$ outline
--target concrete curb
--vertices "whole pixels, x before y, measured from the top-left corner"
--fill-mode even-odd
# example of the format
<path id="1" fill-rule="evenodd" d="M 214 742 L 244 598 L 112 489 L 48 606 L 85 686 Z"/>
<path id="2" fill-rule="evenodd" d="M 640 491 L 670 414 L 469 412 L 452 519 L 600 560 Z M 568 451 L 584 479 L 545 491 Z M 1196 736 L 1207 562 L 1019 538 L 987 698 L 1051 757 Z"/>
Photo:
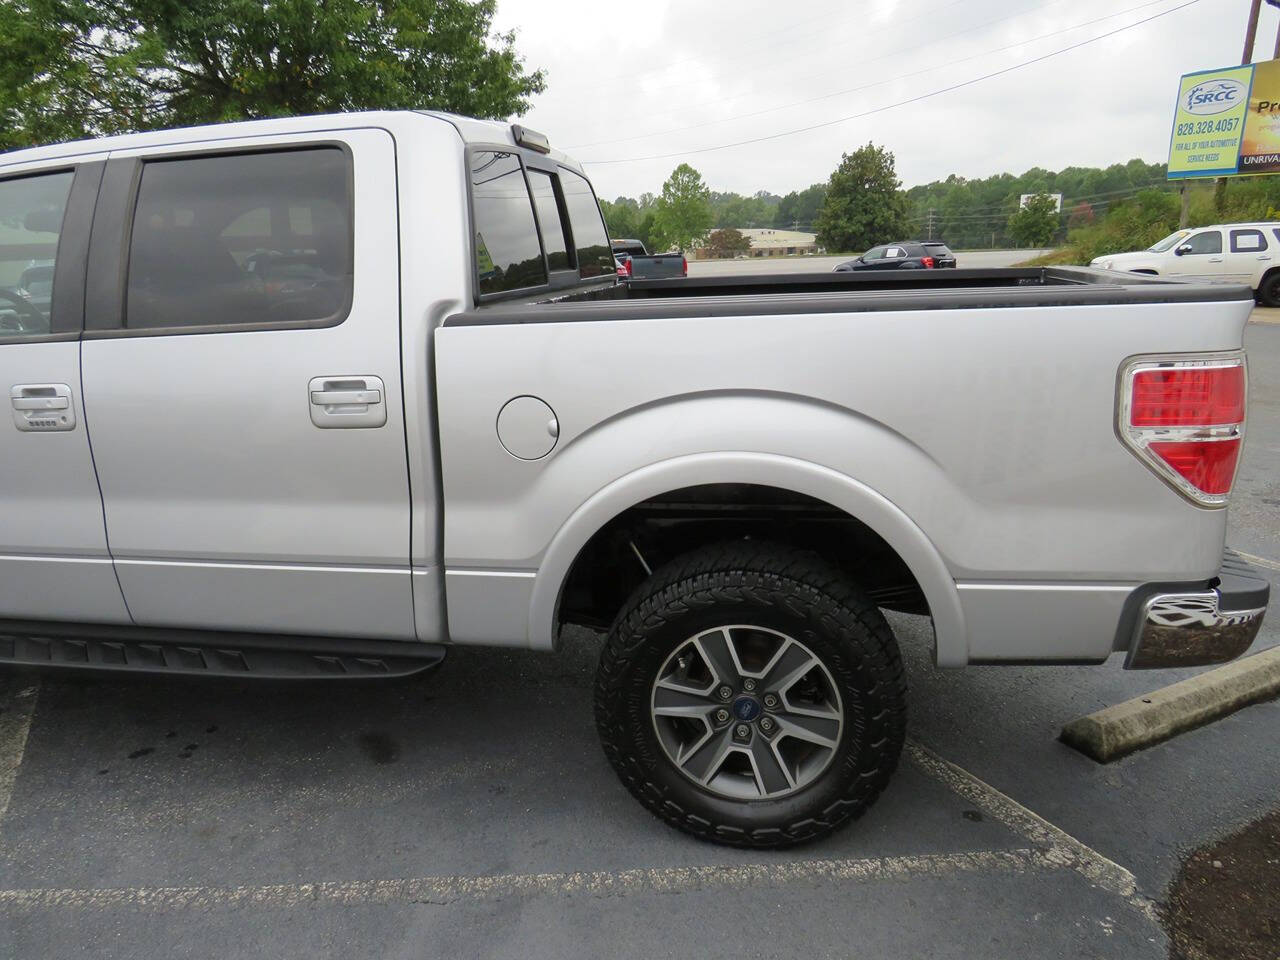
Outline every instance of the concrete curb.
<path id="1" fill-rule="evenodd" d="M 1251 704 L 1280 696 L 1280 646 L 1259 653 L 1072 721 L 1063 727 L 1058 739 L 1101 763 L 1107 763 L 1135 751 L 1154 745 L 1187 730 L 1206 724 Z"/>

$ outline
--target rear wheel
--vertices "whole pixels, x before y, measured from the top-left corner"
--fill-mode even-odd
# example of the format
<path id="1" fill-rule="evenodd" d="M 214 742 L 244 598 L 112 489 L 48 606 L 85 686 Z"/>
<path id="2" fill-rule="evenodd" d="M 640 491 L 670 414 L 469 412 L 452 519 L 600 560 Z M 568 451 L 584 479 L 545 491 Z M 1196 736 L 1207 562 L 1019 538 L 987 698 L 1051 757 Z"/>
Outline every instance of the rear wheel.
<path id="1" fill-rule="evenodd" d="M 884 788 L 898 761 L 905 728 L 905 683 L 896 641 L 878 608 L 838 570 L 811 553 L 749 540 L 697 550 L 659 570 L 634 594 L 613 625 L 603 653 L 596 684 L 596 719 L 605 752 L 624 783 L 649 810 L 678 828 L 703 838 L 737 846 L 780 847 L 819 838 L 866 810 Z"/>
<path id="2" fill-rule="evenodd" d="M 1280 270 L 1268 274 L 1264 277 L 1257 291 L 1258 298 L 1262 305 L 1268 307 L 1280 307 Z"/>

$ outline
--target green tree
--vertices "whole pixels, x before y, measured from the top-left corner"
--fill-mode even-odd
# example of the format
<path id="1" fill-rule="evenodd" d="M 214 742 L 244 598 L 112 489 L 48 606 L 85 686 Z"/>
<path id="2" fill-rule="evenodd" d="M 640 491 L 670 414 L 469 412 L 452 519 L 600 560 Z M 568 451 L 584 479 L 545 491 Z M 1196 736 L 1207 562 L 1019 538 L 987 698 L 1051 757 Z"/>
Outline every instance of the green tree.
<path id="1" fill-rule="evenodd" d="M 747 253 L 751 248 L 750 240 L 738 230 L 730 228 L 721 228 L 712 232 L 707 239 L 707 247 L 714 257 L 729 258 L 741 253 Z"/>
<path id="2" fill-rule="evenodd" d="M 830 251 L 861 250 L 871 246 L 901 238 L 906 229 L 906 203 L 895 171 L 893 153 L 869 143 L 850 154 L 845 154 L 828 182 L 825 200 L 815 224 L 818 242 Z"/>
<path id="3" fill-rule="evenodd" d="M 0 0 L 0 148 L 144 129 L 276 116 L 370 109 L 434 108 L 483 117 L 501 118 L 527 109 L 529 96 L 544 90 L 543 71 L 527 72 L 514 46 L 515 34 L 491 29 L 496 0 L 109 0 Z"/>
<path id="4" fill-rule="evenodd" d="M 1044 247 L 1051 243 L 1059 227 L 1060 217 L 1054 198 L 1044 193 L 1038 193 L 1028 198 L 1025 205 L 1011 215 L 1008 221 L 1009 238 L 1018 247 Z"/>
<path id="5" fill-rule="evenodd" d="M 629 203 L 623 202 L 628 199 L 619 197 L 618 201 L 612 202 L 605 200 L 600 200 L 600 206 L 610 237 L 616 239 L 625 239 L 638 238 L 641 217 L 638 210 L 633 201 Z"/>
<path id="6" fill-rule="evenodd" d="M 815 184 L 802 191 L 792 192 L 781 198 L 776 209 L 772 226 L 779 229 L 811 229 L 825 201 L 827 186 L 823 184 Z"/>
<path id="7" fill-rule="evenodd" d="M 714 221 L 709 198 L 710 192 L 697 171 L 687 164 L 681 163 L 664 184 L 655 205 L 655 245 L 661 238 L 661 243 L 683 251 L 696 245 L 706 237 Z"/>

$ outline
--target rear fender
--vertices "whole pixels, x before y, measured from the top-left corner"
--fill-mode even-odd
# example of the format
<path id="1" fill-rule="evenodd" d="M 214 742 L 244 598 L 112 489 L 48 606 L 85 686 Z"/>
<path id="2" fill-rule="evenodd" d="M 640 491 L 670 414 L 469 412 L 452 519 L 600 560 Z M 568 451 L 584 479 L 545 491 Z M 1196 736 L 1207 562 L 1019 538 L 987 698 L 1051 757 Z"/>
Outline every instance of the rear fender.
<path id="1" fill-rule="evenodd" d="M 561 526 L 548 547 L 537 571 L 530 604 L 529 641 L 533 649 L 554 647 L 559 596 L 573 562 L 592 535 L 614 517 L 638 503 L 669 491 L 711 482 L 755 484 L 787 490 L 822 500 L 866 524 L 896 551 L 918 581 L 928 603 L 934 624 L 936 662 L 941 666 L 961 666 L 968 661 L 964 618 L 954 581 L 935 546 L 906 514 L 878 492 L 846 475 L 814 463 L 785 456 L 741 451 L 692 454 L 653 463 L 619 478 L 589 497 Z"/>

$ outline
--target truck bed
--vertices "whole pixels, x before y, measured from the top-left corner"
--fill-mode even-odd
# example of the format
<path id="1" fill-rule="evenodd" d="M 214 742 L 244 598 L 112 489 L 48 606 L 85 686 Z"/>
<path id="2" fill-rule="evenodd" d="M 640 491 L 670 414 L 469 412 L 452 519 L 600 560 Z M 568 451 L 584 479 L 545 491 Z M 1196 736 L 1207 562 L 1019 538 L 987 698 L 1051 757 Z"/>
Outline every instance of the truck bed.
<path id="1" fill-rule="evenodd" d="M 561 294 L 490 304 L 448 318 L 447 326 L 499 323 L 593 321 L 610 319 L 727 316 L 746 312 L 761 315 L 937 309 L 1207 302 L 1253 300 L 1252 290 L 1242 284 L 1194 282 L 1076 267 L 1017 268 L 811 273 L 701 277 L 673 280 L 642 280 Z"/>

